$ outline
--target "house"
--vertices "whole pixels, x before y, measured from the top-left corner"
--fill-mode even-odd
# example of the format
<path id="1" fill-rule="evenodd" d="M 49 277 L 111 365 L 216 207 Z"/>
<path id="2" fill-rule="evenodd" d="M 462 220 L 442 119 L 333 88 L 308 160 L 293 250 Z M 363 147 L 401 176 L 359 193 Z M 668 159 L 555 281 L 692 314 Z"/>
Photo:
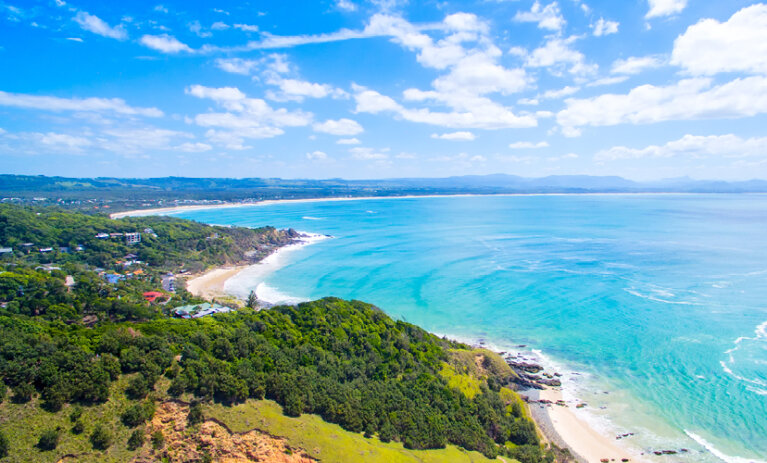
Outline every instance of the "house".
<path id="1" fill-rule="evenodd" d="M 141 234 L 137 232 L 133 232 L 135 233 L 126 233 L 124 234 L 126 242 L 126 244 L 131 245 L 139 243 L 141 240 Z"/>
<path id="2" fill-rule="evenodd" d="M 158 236 L 154 231 L 152 228 L 146 228 L 142 231 L 146 234 L 150 235 L 155 238 L 159 237 Z"/>
<path id="3" fill-rule="evenodd" d="M 135 254 L 131 253 L 124 256 L 124 259 L 129 261 L 132 260 L 136 259 L 138 256 Z"/>
<path id="4" fill-rule="evenodd" d="M 204 304 L 194 304 L 180 307 L 173 309 L 173 314 L 178 317 L 183 318 L 197 318 L 218 313 L 224 313 L 233 311 L 229 308 L 218 304 L 202 303 Z"/>
<path id="5" fill-rule="evenodd" d="M 111 273 L 109 274 L 105 274 L 102 276 L 108 283 L 112 284 L 116 284 L 121 280 L 125 279 L 125 276 L 123 275 Z"/>
<path id="6" fill-rule="evenodd" d="M 80 252 L 84 251 L 85 248 L 81 245 L 77 245 L 75 248 L 76 253 L 77 252 Z"/>
<path id="7" fill-rule="evenodd" d="M 142 296 L 146 299 L 145 300 L 151 303 L 155 301 L 156 299 L 165 297 L 165 294 L 160 292 L 154 291 L 150 291 L 148 292 L 144 292 Z"/>
<path id="8" fill-rule="evenodd" d="M 111 238 L 119 238 L 123 237 L 124 234 L 122 233 L 110 233 L 109 236 Z"/>
<path id="9" fill-rule="evenodd" d="M 53 251 L 53 248 L 51 247 L 48 247 L 44 248 L 39 248 L 39 252 L 42 253 L 48 253 Z"/>
<path id="10" fill-rule="evenodd" d="M 13 249 L 10 247 L 4 247 L 0 248 L 0 255 L 13 254 Z"/>
<path id="11" fill-rule="evenodd" d="M 111 236 L 109 234 L 102 232 L 97 234 L 94 236 L 98 239 L 107 239 Z"/>
<path id="12" fill-rule="evenodd" d="M 65 279 L 65 283 L 64 283 L 66 287 L 71 289 L 76 283 L 74 277 L 71 275 L 66 275 Z"/>

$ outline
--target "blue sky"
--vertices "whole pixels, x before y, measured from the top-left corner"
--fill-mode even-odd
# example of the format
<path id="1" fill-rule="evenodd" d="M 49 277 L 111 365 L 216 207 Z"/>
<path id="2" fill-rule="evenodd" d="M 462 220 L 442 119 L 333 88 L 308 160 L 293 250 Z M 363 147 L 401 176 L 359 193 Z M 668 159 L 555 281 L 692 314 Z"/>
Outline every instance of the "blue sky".
<path id="1" fill-rule="evenodd" d="M 432 177 L 469 174 L 505 173 L 529 176 L 564 174 L 618 175 L 639 180 L 678 177 L 734 179 L 767 178 L 767 4 L 741 0 L 575 0 L 541 1 L 518 0 L 434 1 L 362 0 L 216 2 L 216 8 L 197 2 L 0 1 L 0 172 L 73 176 L 155 177 L 160 176 L 326 178 Z"/>

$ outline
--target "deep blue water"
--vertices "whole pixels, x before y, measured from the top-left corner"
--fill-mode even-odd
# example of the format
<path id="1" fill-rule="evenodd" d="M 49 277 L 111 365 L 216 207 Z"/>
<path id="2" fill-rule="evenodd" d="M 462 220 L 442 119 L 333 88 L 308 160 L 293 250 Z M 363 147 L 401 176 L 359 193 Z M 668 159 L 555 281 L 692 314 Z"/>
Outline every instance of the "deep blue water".
<path id="1" fill-rule="evenodd" d="M 568 394 L 589 403 L 586 415 L 607 432 L 632 431 L 637 434 L 624 442 L 636 450 L 685 447 L 692 450 L 686 461 L 722 461 L 686 434 L 691 433 L 731 461 L 767 460 L 767 195 L 576 195 L 542 196 L 456 197 L 300 203 L 183 212 L 174 215 L 214 224 L 289 227 L 335 237 L 290 253 L 287 264 L 267 277 L 266 284 L 275 292 L 308 299 L 331 295 L 373 302 L 392 316 L 412 322 L 434 332 L 474 339 L 481 338 L 501 347 L 525 344 L 569 371 L 565 384 Z"/>

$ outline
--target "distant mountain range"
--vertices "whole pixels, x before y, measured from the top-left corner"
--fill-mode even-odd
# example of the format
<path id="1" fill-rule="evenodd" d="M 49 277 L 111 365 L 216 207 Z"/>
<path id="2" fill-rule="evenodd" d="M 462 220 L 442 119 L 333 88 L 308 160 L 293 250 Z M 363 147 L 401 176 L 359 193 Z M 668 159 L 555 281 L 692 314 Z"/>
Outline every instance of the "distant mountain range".
<path id="1" fill-rule="evenodd" d="M 648 182 L 638 182 L 615 176 L 566 175 L 531 178 L 503 174 L 458 176 L 443 178 L 411 178 L 360 180 L 330 179 L 317 180 L 307 179 L 249 178 L 242 179 L 169 177 L 142 179 L 120 178 L 75 178 L 15 175 L 0 175 L 0 196 L 29 198 L 35 196 L 71 198 L 159 199 L 209 199 L 226 200 L 375 195 L 386 196 L 410 194 L 575 193 L 629 193 L 652 192 L 701 193 L 767 193 L 767 180 L 734 181 L 708 180 L 696 180 L 684 177 Z"/>

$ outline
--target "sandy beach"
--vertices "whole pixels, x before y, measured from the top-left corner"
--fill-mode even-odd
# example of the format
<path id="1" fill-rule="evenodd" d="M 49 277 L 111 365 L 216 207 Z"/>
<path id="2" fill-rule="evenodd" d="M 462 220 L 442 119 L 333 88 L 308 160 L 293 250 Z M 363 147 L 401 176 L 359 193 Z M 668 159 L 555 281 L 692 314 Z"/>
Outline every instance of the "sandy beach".
<path id="1" fill-rule="evenodd" d="M 224 285 L 227 280 L 248 267 L 247 265 L 241 265 L 237 266 L 228 266 L 215 268 L 193 277 L 186 282 L 186 289 L 191 293 L 196 296 L 210 300 L 221 297 L 231 297 L 225 292 Z"/>
<path id="2" fill-rule="evenodd" d="M 530 403 L 530 409 L 536 422 L 544 433 L 547 439 L 560 446 L 566 446 L 583 461 L 589 463 L 599 463 L 605 459 L 612 462 L 630 461 L 635 462 L 644 461 L 619 446 L 614 439 L 603 435 L 596 431 L 585 421 L 578 417 L 574 409 L 575 405 L 569 403 L 565 406 L 556 405 L 557 401 L 563 400 L 563 395 L 561 389 L 551 387 L 544 390 L 527 391 L 523 392 L 531 401 L 548 400 L 553 404 Z"/>
<path id="3" fill-rule="evenodd" d="M 488 196 L 506 197 L 511 196 L 567 196 L 580 195 L 603 196 L 640 195 L 661 195 L 666 193 L 654 193 L 650 192 L 640 193 L 624 192 L 620 193 L 511 193 L 489 194 L 460 194 L 438 195 L 414 195 L 392 196 L 341 197 L 294 199 L 265 200 L 260 202 L 196 205 L 173 206 L 160 208 L 142 209 L 112 213 L 109 218 L 116 219 L 133 216 L 135 217 L 153 215 L 158 215 L 186 211 L 244 207 L 255 206 L 265 206 L 277 204 L 291 203 L 295 204 L 321 202 L 353 201 L 409 199 L 424 198 L 442 198 Z M 682 195 L 688 193 L 673 193 Z"/>

